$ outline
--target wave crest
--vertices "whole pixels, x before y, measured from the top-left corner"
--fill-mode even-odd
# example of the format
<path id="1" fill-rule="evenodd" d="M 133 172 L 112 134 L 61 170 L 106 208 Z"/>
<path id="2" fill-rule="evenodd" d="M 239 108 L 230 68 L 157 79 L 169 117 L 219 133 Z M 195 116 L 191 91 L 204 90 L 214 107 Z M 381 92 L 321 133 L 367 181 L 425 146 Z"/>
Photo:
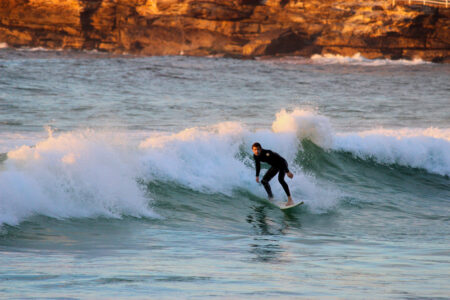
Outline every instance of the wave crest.
<path id="1" fill-rule="evenodd" d="M 421 168 L 427 170 L 428 172 L 446 176 L 450 175 L 450 139 L 449 130 L 445 130 L 434 128 L 428 128 L 426 129 L 402 129 L 398 130 L 384 129 L 380 129 L 356 133 L 342 134 L 336 137 L 333 148 L 339 151 L 347 151 L 362 159 L 372 159 L 381 164 L 396 164 L 416 168 Z"/>
<path id="2" fill-rule="evenodd" d="M 95 132 L 90 130 L 62 133 L 56 136 L 50 131 L 49 136 L 34 146 L 23 146 L 7 153 L 7 159 L 0 158 L 0 224 L 17 224 L 34 215 L 44 215 L 57 218 L 106 216 L 116 218 L 124 215 L 158 217 L 149 207 L 149 192 L 139 182 L 160 182 L 181 185 L 200 193 L 234 195 L 235 190 L 244 190 L 261 197 L 267 197 L 264 189 L 255 182 L 255 170 L 250 146 L 255 142 L 260 142 L 264 148 L 270 149 L 285 157 L 295 175 L 294 179 L 288 181 L 293 197 L 302 199 L 312 211 L 327 211 L 338 202 L 340 191 L 332 183 L 320 182 L 311 174 L 306 174 L 297 160 L 299 151 L 303 151 L 301 141 L 307 139 L 328 151 L 344 151 L 352 153 L 356 157 L 373 160 L 382 164 L 397 164 L 409 167 L 424 169 L 431 173 L 450 176 L 450 130 L 435 128 L 374 129 L 369 131 L 347 133 L 335 133 L 328 118 L 309 110 L 296 109 L 290 112 L 283 110 L 278 113 L 271 129 L 249 130 L 243 124 L 236 122 L 227 122 L 205 127 L 188 128 L 177 133 L 165 133 L 161 132 L 145 133 L 146 138 L 136 143 L 136 137 L 126 133 Z M 278 200 L 285 200 L 285 193 L 275 179 L 271 188 Z"/>
<path id="3" fill-rule="evenodd" d="M 272 123 L 272 128 L 275 133 L 291 132 L 295 133 L 300 140 L 307 139 L 324 148 L 328 148 L 332 145 L 333 137 L 333 130 L 328 118 L 319 115 L 312 111 L 299 109 L 296 109 L 291 112 L 287 112 L 285 109 L 276 114 L 276 120 Z"/>

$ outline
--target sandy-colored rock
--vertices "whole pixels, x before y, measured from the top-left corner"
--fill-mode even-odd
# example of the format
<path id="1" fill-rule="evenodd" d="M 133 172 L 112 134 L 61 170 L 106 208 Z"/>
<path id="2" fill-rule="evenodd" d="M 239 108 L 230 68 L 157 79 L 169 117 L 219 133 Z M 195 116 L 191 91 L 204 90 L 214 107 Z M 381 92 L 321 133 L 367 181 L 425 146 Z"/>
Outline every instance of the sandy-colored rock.
<path id="1" fill-rule="evenodd" d="M 420 57 L 427 60 L 446 62 L 450 60 L 450 9 L 419 6 L 399 5 L 392 7 L 391 1 L 371 0 L 363 1 L 351 0 L 345 1 L 311 0 L 175 0 L 0 0 L 0 43 L 6 43 L 14 47 L 35 46 L 52 48 L 91 49 L 119 53 L 130 53 L 144 55 L 225 55 L 245 57 L 276 55 L 292 55 L 335 54 L 351 56 L 357 53 L 369 58 L 411 58 Z"/>

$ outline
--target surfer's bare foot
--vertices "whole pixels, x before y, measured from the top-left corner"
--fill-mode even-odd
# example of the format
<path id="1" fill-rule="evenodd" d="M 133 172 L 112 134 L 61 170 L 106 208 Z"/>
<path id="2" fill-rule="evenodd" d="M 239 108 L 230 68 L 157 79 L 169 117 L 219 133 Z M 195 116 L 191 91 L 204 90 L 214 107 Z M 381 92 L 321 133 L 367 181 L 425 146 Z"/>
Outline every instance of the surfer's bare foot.
<path id="1" fill-rule="evenodd" d="M 294 204 L 294 203 L 291 196 L 290 197 L 289 195 L 288 200 L 285 205 L 286 206 L 290 206 Z"/>
<path id="2" fill-rule="evenodd" d="M 288 171 L 287 176 L 292 179 L 294 176 L 294 174 L 290 172 L 289 173 Z"/>

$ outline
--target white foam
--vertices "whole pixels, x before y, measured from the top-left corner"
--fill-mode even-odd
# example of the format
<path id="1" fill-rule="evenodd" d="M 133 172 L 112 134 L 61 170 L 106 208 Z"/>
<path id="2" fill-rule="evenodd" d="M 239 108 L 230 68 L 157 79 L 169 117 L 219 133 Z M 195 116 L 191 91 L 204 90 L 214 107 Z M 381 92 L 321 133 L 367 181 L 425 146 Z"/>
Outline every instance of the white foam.
<path id="1" fill-rule="evenodd" d="M 346 56 L 327 54 L 322 55 L 316 54 L 311 57 L 311 61 L 315 64 L 340 64 L 357 65 L 370 66 L 393 65 L 413 65 L 426 64 L 430 63 L 418 58 L 414 58 L 413 60 L 401 59 L 397 60 L 383 59 L 368 59 L 363 57 L 360 53 L 356 53 L 356 54 L 350 57 Z"/>
<path id="2" fill-rule="evenodd" d="M 423 168 L 429 172 L 441 175 L 450 175 L 450 130 L 446 129 L 429 128 L 425 129 L 402 129 L 398 130 L 386 129 L 379 129 L 361 132 L 342 134 L 335 138 L 334 149 L 344 151 L 348 151 L 357 157 L 364 159 L 371 159 L 383 164 L 396 164 L 416 168 Z"/>
<path id="3" fill-rule="evenodd" d="M 52 49 L 50 48 L 40 47 L 20 47 L 22 48 L 17 48 L 18 51 L 38 52 L 54 52 L 52 51 L 61 52 L 65 50 L 61 48 Z"/>
<path id="4" fill-rule="evenodd" d="M 272 128 L 275 133 L 279 133 L 288 132 L 295 133 L 300 140 L 308 139 L 320 146 L 324 148 L 328 148 L 331 146 L 333 137 L 333 131 L 328 118 L 319 115 L 314 112 L 309 110 L 296 109 L 291 112 L 283 110 L 276 114 L 276 120 L 272 123 Z"/>
<path id="5" fill-rule="evenodd" d="M 450 141 L 450 129 L 444 129 L 432 127 L 426 128 L 411 128 L 389 129 L 380 127 L 370 130 L 362 131 L 357 133 L 362 137 L 377 135 L 381 135 L 390 137 L 394 137 L 398 139 L 416 137 L 428 137 Z"/>
<path id="6" fill-rule="evenodd" d="M 56 218 L 105 216 L 110 217 L 120 217 L 124 215 L 157 217 L 148 206 L 148 198 L 144 197 L 142 192 L 136 182 L 140 170 L 135 157 L 117 135 L 113 136 L 109 134 L 85 131 L 79 132 L 63 133 L 56 137 L 51 136 L 33 146 L 23 146 L 15 150 L 8 152 L 8 159 L 0 165 L 0 224 L 6 223 L 14 225 L 33 215 L 40 214 Z"/>
<path id="7" fill-rule="evenodd" d="M 242 142 L 242 137 L 244 130 L 238 123 L 225 123 L 207 128 L 189 128 L 177 133 L 170 134 L 154 133 L 139 145 L 144 154 L 143 159 L 147 168 L 150 180 L 156 178 L 174 181 L 196 190 L 207 192 L 218 192 L 230 194 L 234 186 L 239 186 L 244 182 L 249 183 L 249 174 L 245 170 L 244 165 L 235 157 L 239 150 L 239 146 Z"/>
<path id="8" fill-rule="evenodd" d="M 396 60 L 388 59 L 370 59 L 366 58 L 359 53 L 357 53 L 352 56 L 346 56 L 330 54 L 314 54 L 309 58 L 297 56 L 289 56 L 278 58 L 259 58 L 258 60 L 268 63 L 278 63 L 292 65 L 347 65 L 364 66 L 373 67 L 391 65 L 404 65 L 406 66 L 413 65 L 432 64 L 419 58 L 413 58 L 412 60 L 406 59 L 400 59 Z"/>
<path id="9" fill-rule="evenodd" d="M 34 145 L 40 141 L 47 138 L 48 134 L 44 132 L 0 132 L 0 153 L 6 153 L 22 146 L 25 145 L 31 146 Z"/>

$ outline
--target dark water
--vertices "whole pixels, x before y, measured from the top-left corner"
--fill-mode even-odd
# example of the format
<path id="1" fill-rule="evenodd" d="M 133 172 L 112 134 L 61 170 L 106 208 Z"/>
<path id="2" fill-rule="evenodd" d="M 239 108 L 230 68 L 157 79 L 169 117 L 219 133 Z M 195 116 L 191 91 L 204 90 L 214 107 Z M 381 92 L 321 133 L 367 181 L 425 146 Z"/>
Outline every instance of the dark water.
<path id="1" fill-rule="evenodd" d="M 77 52 L 23 51 L 0 48 L 0 298 L 66 298 L 70 299 L 155 298 L 199 298 L 416 299 L 421 298 L 448 299 L 449 290 L 450 152 L 450 68 L 446 65 L 401 61 L 373 61 L 360 58 L 318 57 L 311 59 L 290 58 L 252 61 L 215 58 L 163 57 L 141 58 Z M 255 182 L 250 146 L 255 140 L 286 157 L 295 178 L 288 181 L 295 200 L 303 200 L 305 205 L 286 213 L 267 201 L 263 188 Z M 282 188 L 273 179 L 272 186 L 277 202 L 285 201 Z"/>

